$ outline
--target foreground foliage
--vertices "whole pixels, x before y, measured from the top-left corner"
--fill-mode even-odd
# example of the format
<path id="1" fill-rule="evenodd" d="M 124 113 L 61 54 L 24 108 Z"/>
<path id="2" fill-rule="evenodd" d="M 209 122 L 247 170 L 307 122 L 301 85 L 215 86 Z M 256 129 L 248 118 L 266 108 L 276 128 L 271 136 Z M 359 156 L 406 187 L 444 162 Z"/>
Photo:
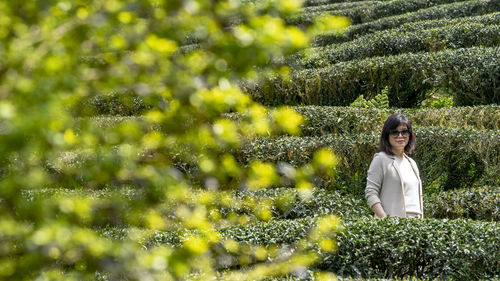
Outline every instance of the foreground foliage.
<path id="1" fill-rule="evenodd" d="M 273 120 L 266 119 L 267 110 L 242 93 L 237 86 L 242 79 L 252 81 L 261 74 L 278 72 L 284 76 L 289 70 L 278 63 L 285 56 L 308 44 L 308 35 L 303 31 L 287 25 L 281 19 L 300 7 L 296 1 L 281 1 L 280 5 L 244 3 L 236 1 L 158 1 L 138 0 L 116 1 L 69 1 L 50 0 L 29 2 L 5 1 L 0 2 L 0 154 L 2 161 L 0 181 L 0 280 L 92 280 L 102 275 L 111 280 L 149 280 L 210 279 L 217 275 L 213 252 L 215 245 L 230 249 L 217 230 L 218 225 L 239 225 L 244 218 L 221 218 L 211 211 L 212 202 L 221 199 L 218 187 L 260 189 L 279 179 L 273 164 L 256 161 L 248 168 L 240 167 L 227 149 L 236 148 L 247 135 L 264 135 L 283 130 L 289 133 L 298 133 L 302 118 L 290 109 L 280 108 L 272 111 Z M 147 105 L 140 111 L 147 111 L 141 122 L 129 121 L 105 130 L 80 122 L 77 130 L 75 116 L 96 114 L 78 106 L 94 99 L 96 105 L 107 102 L 137 106 L 144 100 Z M 297 266 L 308 266 L 314 260 L 305 246 L 298 249 L 286 260 L 260 264 L 242 271 L 235 269 L 227 273 L 227 279 L 253 279 L 290 272 Z M 151 231 L 175 231 L 186 228 L 194 232 L 183 241 L 182 247 L 159 245 L 146 249 L 139 243 L 143 240 L 142 231 L 133 231 L 118 241 L 104 237 L 99 229 L 112 226 Z M 26 200 L 26 194 L 38 189 L 71 188 L 97 190 L 110 186 L 133 186 L 135 195 L 126 200 L 119 190 L 106 198 L 65 193 Z M 333 166 L 334 158 L 330 151 L 323 149 L 301 177 L 289 176 L 291 180 L 305 186 L 315 172 L 328 172 Z M 192 182 L 175 168 L 174 162 L 188 160 L 201 170 L 201 184 Z M 86 151 L 89 157 L 78 165 L 64 165 L 59 158 L 67 151 Z M 329 235 L 331 228 L 312 231 L 307 240 L 312 246 Z M 220 114 L 231 111 L 248 114 L 249 118 L 238 125 Z M 93 98 L 102 93 L 124 94 L 117 100 Z M 193 196 L 196 189 L 207 189 L 205 196 Z M 197 43 L 197 48 L 180 49 L 184 44 Z M 163 126 L 163 131 L 144 131 L 153 126 Z M 264 213 L 258 218 L 269 219 L 268 213 Z M 128 97 L 141 96 L 141 101 Z M 125 108 L 115 108 L 120 114 Z"/>

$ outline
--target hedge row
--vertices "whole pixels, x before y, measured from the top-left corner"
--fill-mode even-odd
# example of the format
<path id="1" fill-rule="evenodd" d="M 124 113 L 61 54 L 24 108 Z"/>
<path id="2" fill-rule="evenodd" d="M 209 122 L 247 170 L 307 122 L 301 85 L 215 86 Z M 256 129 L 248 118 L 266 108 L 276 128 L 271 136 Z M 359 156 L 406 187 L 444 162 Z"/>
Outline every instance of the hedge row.
<path id="1" fill-rule="evenodd" d="M 328 11 L 330 12 L 338 10 L 350 9 L 360 7 L 372 6 L 371 5 L 382 3 L 379 1 L 356 1 L 354 2 L 344 2 L 325 4 L 324 5 L 308 6 L 304 7 L 301 12 L 305 14 L 317 12 L 324 12 Z"/>
<path id="2" fill-rule="evenodd" d="M 217 206 L 221 215 L 228 216 L 232 213 L 244 213 L 252 215 L 252 205 L 267 202 L 271 205 L 271 212 L 274 219 L 295 219 L 309 217 L 315 217 L 332 214 L 339 216 L 343 221 L 350 221 L 356 219 L 373 217 L 373 213 L 370 209 L 363 195 L 354 195 L 335 190 L 330 190 L 315 188 L 309 196 L 302 195 L 297 189 L 284 187 L 252 191 L 232 191 L 230 195 L 235 204 L 229 208 L 223 204 Z M 424 186 L 424 212 L 426 218 L 454 219 L 461 218 L 468 218 L 476 220 L 493 221 L 500 222 L 500 187 L 483 186 L 479 188 L 455 190 L 431 194 L 427 193 Z M 126 187 L 110 187 L 99 190 L 81 189 L 69 189 L 65 188 L 51 189 L 27 190 L 23 192 L 23 198 L 32 201 L 39 197 L 51 197 L 58 196 L 81 197 L 106 200 L 116 198 L 122 198 L 121 202 L 124 206 L 137 198 L 143 196 L 140 188 Z"/>
<path id="3" fill-rule="evenodd" d="M 430 192 L 484 185 L 499 186 L 500 182 L 498 175 L 499 164 L 500 140 L 498 130 L 490 131 L 464 130 L 440 128 L 420 128 L 415 130 L 417 138 L 417 148 L 413 155 L 419 166 L 424 186 Z M 335 178 L 316 178 L 314 184 L 321 187 L 339 189 L 351 194 L 358 195 L 363 194 L 366 181 L 366 172 L 373 156 L 377 151 L 378 133 L 353 135 L 327 135 L 312 137 L 298 137 L 258 138 L 245 144 L 234 153 L 240 163 L 245 164 L 255 159 L 274 163 L 285 162 L 295 166 L 302 165 L 310 161 L 314 151 L 324 146 L 330 147 L 340 159 Z M 56 163 L 48 163 L 47 166 L 52 168 L 56 174 L 62 165 L 68 165 L 72 167 L 85 167 L 88 158 L 93 156 L 87 155 L 83 152 L 69 152 L 60 156 Z M 193 181 L 202 180 L 203 176 L 192 164 L 180 162 L 176 159 L 175 166 Z M 86 181 L 83 179 L 74 178 L 78 181 Z"/>
<path id="4" fill-rule="evenodd" d="M 285 276 L 278 277 L 266 279 L 263 281 L 324 281 L 324 277 L 325 272 L 316 270 L 305 270 L 307 271 L 302 271 L 298 274 L 292 274 Z M 424 281 L 428 281 L 428 279 L 422 279 L 414 277 L 392 278 L 389 279 L 385 278 L 359 278 L 349 277 L 335 276 L 336 280 L 341 281 Z"/>
<path id="5" fill-rule="evenodd" d="M 316 217 L 330 214 L 334 214 L 340 217 L 345 221 L 367 217 L 372 217 L 373 213 L 370 209 L 363 195 L 354 196 L 333 190 L 315 189 L 311 196 L 303 199 L 298 191 L 292 188 L 275 188 L 273 189 L 267 189 L 256 192 L 238 192 L 235 194 L 236 198 L 244 199 L 248 196 L 258 201 L 271 200 L 274 206 L 272 210 L 273 217 L 277 219 L 294 219 L 306 217 Z M 453 190 L 431 194 L 427 194 L 424 187 L 424 212 L 426 218 L 452 219 L 463 218 L 468 218 L 476 220 L 493 221 L 500 222 L 500 187 L 495 187 L 485 186 L 480 188 Z"/>
<path id="6" fill-rule="evenodd" d="M 308 7 L 315 6 L 325 5 L 337 3 L 352 2 L 363 2 L 366 0 L 305 0 L 304 3 L 304 7 Z M 377 0 L 380 1 L 393 1 L 391 0 Z"/>
<path id="7" fill-rule="evenodd" d="M 317 106 L 301 106 L 293 107 L 295 111 L 299 112 L 306 120 L 306 124 L 301 126 L 302 134 L 306 136 L 330 134 L 331 133 L 349 133 L 354 134 L 359 133 L 380 132 L 386 119 L 392 114 L 399 113 L 406 114 L 414 127 L 435 127 L 458 128 L 470 128 L 482 130 L 500 130 L 500 105 L 489 105 L 487 106 L 461 107 L 453 107 L 436 109 L 432 108 L 414 109 L 388 109 L 341 107 Z"/>
<path id="8" fill-rule="evenodd" d="M 330 271 L 343 277 L 366 278 L 405 278 L 412 277 L 445 280 L 472 280 L 497 278 L 500 273 L 500 224 L 496 222 L 477 222 L 469 220 L 445 220 L 427 219 L 423 220 L 389 218 L 385 219 L 363 219 L 346 222 L 342 230 L 337 233 L 338 250 L 327 253 L 317 250 L 320 257 L 319 261 L 312 270 L 323 270 Z M 315 224 L 315 219 L 298 219 L 254 223 L 220 230 L 224 237 L 233 239 L 241 243 L 268 246 L 275 245 L 279 246 L 291 244 L 305 237 Z M 182 233 L 155 232 L 143 243 L 148 246 L 163 244 L 171 244 L 176 245 L 182 241 Z M 127 229 L 107 229 L 101 232 L 106 236 L 117 240 L 127 235 Z"/>
<path id="9" fill-rule="evenodd" d="M 475 0 L 473 1 L 465 1 L 447 4 L 431 7 L 408 13 L 392 16 L 361 24 L 353 25 L 347 28 L 343 34 L 325 34 L 317 36 L 314 43 L 316 45 L 325 45 L 349 41 L 364 34 L 398 27 L 405 23 L 416 22 L 426 20 L 434 20 L 438 19 L 447 20 L 464 17 L 468 17 L 487 14 L 500 11 L 500 5 L 499 1 L 493 0 Z"/>
<path id="10" fill-rule="evenodd" d="M 478 16 L 468 17 L 464 17 L 453 19 L 447 19 L 427 20 L 415 22 L 406 23 L 396 28 L 390 29 L 396 33 L 409 32 L 413 32 L 421 30 L 442 27 L 448 26 L 452 26 L 469 23 L 470 24 L 475 24 L 473 23 L 488 25 L 496 25 L 500 24 L 500 12 L 496 12 L 488 14 Z"/>
<path id="11" fill-rule="evenodd" d="M 374 132 L 380 132 L 385 121 L 391 114 L 398 113 L 406 114 L 414 127 L 436 127 L 459 128 L 468 128 L 482 130 L 500 130 L 500 105 L 489 105 L 485 106 L 436 108 L 408 109 L 389 109 L 342 107 L 320 106 L 297 106 L 292 108 L 306 119 L 305 124 L 301 126 L 302 136 L 322 135 L 334 133 L 339 134 L 352 134 Z M 124 122 L 136 122 L 143 123 L 145 122 L 141 116 L 96 116 L 88 118 L 79 118 L 76 127 L 77 131 L 84 123 L 88 123 L 97 128 L 104 129 L 116 126 Z M 234 120 L 239 120 L 242 115 L 228 112 L 225 116 Z M 161 130 L 161 126 L 151 125 L 149 129 Z"/>
<path id="12" fill-rule="evenodd" d="M 417 161 L 424 186 L 431 190 L 466 188 L 476 185 L 489 185 L 496 186 L 500 185 L 500 179 L 497 174 L 500 169 L 500 134 L 499 130 L 482 132 L 473 130 L 465 130 L 438 128 L 421 128 L 415 130 L 417 141 L 417 147 L 412 157 Z M 370 134 L 348 135 L 327 135 L 316 137 L 281 137 L 272 139 L 260 138 L 246 144 L 237 152 L 237 159 L 243 163 L 248 163 L 254 159 L 275 163 L 280 162 L 289 163 L 293 166 L 299 166 L 309 162 L 314 151 L 324 146 L 330 147 L 340 158 L 337 174 L 334 181 L 325 179 L 316 183 L 321 186 L 337 188 L 347 188 L 350 194 L 363 194 L 366 181 L 366 173 L 373 156 L 377 151 L 378 133 Z"/>
<path id="13" fill-rule="evenodd" d="M 349 8 L 342 10 L 331 11 L 331 14 L 349 17 L 353 24 L 358 24 L 372 21 L 389 16 L 402 14 L 442 4 L 457 2 L 459 0 L 406 0 L 404 1 L 392 1 L 382 2 L 369 6 L 363 6 L 355 8 Z M 317 10 L 286 19 L 288 24 L 303 25 L 308 25 L 312 23 L 316 17 L 328 11 L 330 5 L 324 5 L 325 11 Z"/>
<path id="14" fill-rule="evenodd" d="M 491 47 L 500 45 L 500 25 L 485 25 L 477 23 L 464 23 L 455 25 L 429 29 L 422 29 L 404 33 L 396 32 L 391 30 L 368 35 L 360 37 L 352 41 L 339 45 L 332 45 L 325 47 L 308 50 L 312 55 L 303 59 L 300 64 L 308 68 L 322 67 L 339 62 L 378 56 L 394 55 L 403 53 L 432 52 L 448 49 L 466 48 L 474 46 Z"/>
<path id="15" fill-rule="evenodd" d="M 252 95 L 255 100 L 266 105 L 349 105 L 361 94 L 368 98 L 374 98 L 375 94 L 380 94 L 382 89 L 389 87 L 389 99 L 391 107 L 416 107 L 426 98 L 426 93 L 437 88 L 451 92 L 457 105 L 474 105 L 500 103 L 500 47 L 483 48 L 478 46 L 464 49 L 448 50 L 432 53 L 410 53 L 385 57 L 377 57 L 340 63 L 324 68 L 303 70 L 292 73 L 290 79 L 270 78 L 257 85 L 243 85 L 243 89 Z"/>
<path id="16" fill-rule="evenodd" d="M 72 110 L 76 116 L 114 115 L 127 116 L 138 115 L 150 109 L 155 105 L 159 104 L 158 100 L 151 97 L 143 97 L 132 91 L 119 92 L 115 91 L 116 92 L 85 97 Z"/>
<path id="17" fill-rule="evenodd" d="M 452 190 L 431 195 L 424 197 L 424 208 L 426 216 L 436 218 L 446 218 L 450 219 L 463 218 L 469 218 L 475 220 L 500 221 L 500 187 L 482 187 L 478 188 L 461 190 Z"/>
<path id="18" fill-rule="evenodd" d="M 444 220 L 428 219 L 424 220 L 389 218 L 384 220 L 364 219 L 345 223 L 344 230 L 338 233 L 338 250 L 331 253 L 322 253 L 317 269 L 332 271 L 341 276 L 381 278 L 407 277 L 412 276 L 420 278 L 462 280 L 471 280 L 486 279 L 496 277 L 500 274 L 500 224 L 495 222 L 476 222 L 468 220 Z M 227 229 L 222 232 L 225 236 L 241 242 L 264 245 L 281 244 L 290 244 L 307 235 L 309 229 L 314 225 L 313 221 L 305 219 L 294 220 L 276 221 L 265 223 L 259 223 Z"/>
<path id="19" fill-rule="evenodd" d="M 234 193 L 235 197 L 241 199 L 252 198 L 258 202 L 262 202 L 269 199 L 273 204 L 272 212 L 273 218 L 280 219 L 294 219 L 308 217 L 316 217 L 330 214 L 334 214 L 340 217 L 344 220 L 349 220 L 366 217 L 370 217 L 374 214 L 370 209 L 364 197 L 347 194 L 333 190 L 329 190 L 316 188 L 309 197 L 302 197 L 300 193 L 294 188 L 281 187 L 277 188 L 265 189 L 254 192 L 246 191 L 239 191 Z"/>

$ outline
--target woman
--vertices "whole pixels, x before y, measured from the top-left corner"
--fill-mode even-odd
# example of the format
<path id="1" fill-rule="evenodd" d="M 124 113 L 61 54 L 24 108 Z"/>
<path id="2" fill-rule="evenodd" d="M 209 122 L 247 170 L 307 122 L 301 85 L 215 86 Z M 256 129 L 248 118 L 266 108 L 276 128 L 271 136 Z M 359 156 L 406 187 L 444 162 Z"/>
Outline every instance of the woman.
<path id="1" fill-rule="evenodd" d="M 367 176 L 367 183 L 365 191 L 365 196 L 370 206 L 377 217 L 383 218 L 388 215 L 406 218 L 423 218 L 422 186 L 417 165 L 414 160 L 407 156 L 414 150 L 415 144 L 415 137 L 413 133 L 412 127 L 407 117 L 401 114 L 394 114 L 388 118 L 384 124 L 381 135 L 379 146 L 380 152 L 376 153 L 370 165 Z"/>

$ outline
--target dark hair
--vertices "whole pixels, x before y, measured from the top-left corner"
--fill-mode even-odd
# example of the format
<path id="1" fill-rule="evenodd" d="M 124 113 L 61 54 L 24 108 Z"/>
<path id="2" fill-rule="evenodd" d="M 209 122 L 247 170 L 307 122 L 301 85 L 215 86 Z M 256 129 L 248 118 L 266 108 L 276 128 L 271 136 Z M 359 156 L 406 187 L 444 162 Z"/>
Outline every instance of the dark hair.
<path id="1" fill-rule="evenodd" d="M 380 138 L 379 149 L 390 155 L 394 155 L 389 140 L 389 133 L 396 128 L 401 125 L 405 125 L 410 132 L 409 140 L 407 145 L 405 146 L 404 150 L 406 154 L 411 154 L 415 147 L 415 138 L 412 127 L 410 122 L 406 116 L 402 114 L 395 114 L 388 117 L 384 124 Z"/>

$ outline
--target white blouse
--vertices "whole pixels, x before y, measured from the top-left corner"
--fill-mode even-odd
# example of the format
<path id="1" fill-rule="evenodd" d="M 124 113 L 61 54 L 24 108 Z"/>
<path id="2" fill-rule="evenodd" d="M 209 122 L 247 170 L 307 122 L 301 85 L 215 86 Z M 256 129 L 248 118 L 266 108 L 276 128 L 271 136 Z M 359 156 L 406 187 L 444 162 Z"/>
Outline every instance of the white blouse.
<path id="1" fill-rule="evenodd" d="M 409 162 L 407 158 L 400 159 L 396 156 L 396 162 L 400 171 L 403 184 L 404 195 L 405 207 L 407 213 L 413 213 L 422 214 L 422 210 L 420 209 L 419 181 Z"/>

